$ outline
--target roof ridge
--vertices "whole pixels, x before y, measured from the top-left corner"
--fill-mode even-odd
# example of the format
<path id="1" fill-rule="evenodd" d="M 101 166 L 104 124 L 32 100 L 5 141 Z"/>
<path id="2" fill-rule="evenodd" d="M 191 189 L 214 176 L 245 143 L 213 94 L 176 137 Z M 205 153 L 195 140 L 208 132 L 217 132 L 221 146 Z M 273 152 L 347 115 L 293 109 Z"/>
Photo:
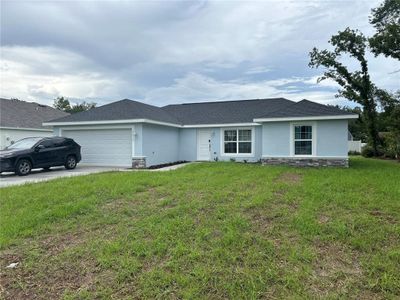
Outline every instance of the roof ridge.
<path id="1" fill-rule="evenodd" d="M 271 111 L 264 115 L 267 116 L 269 114 L 277 112 L 283 110 L 285 110 L 292 107 L 305 100 L 304 98 L 303 100 L 297 101 L 298 102 L 292 101 L 292 103 L 282 108 L 279 108 Z M 262 118 L 265 116 L 260 117 Z M 289 101 L 291 101 L 290 99 Z"/>
<path id="2" fill-rule="evenodd" d="M 224 103 L 241 102 L 260 101 L 264 101 L 279 100 L 283 100 L 287 101 L 294 102 L 294 101 L 281 97 L 276 97 L 278 98 L 264 98 L 250 99 L 230 100 L 211 101 L 197 102 L 190 102 L 173 104 L 169 104 L 161 107 L 162 108 L 173 106 L 190 105 L 201 104 L 205 104 Z"/>

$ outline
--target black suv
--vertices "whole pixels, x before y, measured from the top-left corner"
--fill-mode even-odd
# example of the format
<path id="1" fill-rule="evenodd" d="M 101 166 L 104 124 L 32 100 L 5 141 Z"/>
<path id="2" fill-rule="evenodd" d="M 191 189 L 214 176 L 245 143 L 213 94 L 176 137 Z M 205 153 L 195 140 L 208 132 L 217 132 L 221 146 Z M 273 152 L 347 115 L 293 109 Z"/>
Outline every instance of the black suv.
<path id="1" fill-rule="evenodd" d="M 22 139 L 16 142 L 3 150 L 0 151 L 0 173 L 5 172 L 14 172 L 21 176 L 28 175 L 33 168 L 41 168 L 48 169 L 54 166 L 60 166 L 64 165 L 66 169 L 74 169 L 81 158 L 80 146 L 73 140 L 69 138 L 59 137 L 51 137 L 47 138 L 39 137 L 31 137 Z"/>

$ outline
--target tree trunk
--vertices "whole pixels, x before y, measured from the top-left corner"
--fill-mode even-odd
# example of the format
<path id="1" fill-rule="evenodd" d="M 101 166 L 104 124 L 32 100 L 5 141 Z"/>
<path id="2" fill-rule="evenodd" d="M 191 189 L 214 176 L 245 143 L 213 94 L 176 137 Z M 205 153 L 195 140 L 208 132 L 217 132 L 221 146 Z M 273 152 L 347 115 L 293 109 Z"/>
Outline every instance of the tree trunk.
<path id="1" fill-rule="evenodd" d="M 374 156 L 378 156 L 379 150 L 378 152 L 379 140 L 379 135 L 377 127 L 377 115 L 375 105 L 373 101 L 367 100 L 364 106 L 364 115 L 366 122 L 369 141 L 369 143 L 372 147 L 374 152 Z"/>

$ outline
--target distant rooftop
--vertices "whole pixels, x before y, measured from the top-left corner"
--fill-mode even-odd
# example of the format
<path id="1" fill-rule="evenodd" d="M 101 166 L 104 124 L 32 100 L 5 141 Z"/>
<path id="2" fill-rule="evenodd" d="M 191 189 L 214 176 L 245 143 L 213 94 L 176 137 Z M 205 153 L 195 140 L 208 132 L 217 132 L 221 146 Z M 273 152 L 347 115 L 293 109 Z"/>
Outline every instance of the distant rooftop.
<path id="1" fill-rule="evenodd" d="M 0 98 L 0 127 L 27 128 L 36 128 L 40 129 L 43 128 L 42 123 L 48 121 L 52 119 L 63 117 L 69 114 L 53 108 L 49 106 L 40 104 L 33 102 L 28 102 L 14 99 L 10 100 L 8 99 Z"/>

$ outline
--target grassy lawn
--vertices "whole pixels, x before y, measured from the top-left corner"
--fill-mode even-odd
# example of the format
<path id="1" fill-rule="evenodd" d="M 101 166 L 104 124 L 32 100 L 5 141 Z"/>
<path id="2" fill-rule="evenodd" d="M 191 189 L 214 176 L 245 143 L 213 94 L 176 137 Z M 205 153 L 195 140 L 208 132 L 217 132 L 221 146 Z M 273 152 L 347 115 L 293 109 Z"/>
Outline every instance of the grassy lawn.
<path id="1" fill-rule="evenodd" d="M 109 299 L 152 298 L 252 298 L 400 298 L 400 164 L 389 161 L 353 158 L 349 169 L 301 169 L 232 163 L 211 163 L 193 164 L 178 170 L 169 172 L 130 172 L 108 173 L 60 179 L 45 183 L 0 189 L 0 298 L 86 299 L 99 298 Z M 4 266 L 16 261 L 21 262 L 16 269 L 5 269 Z"/>

